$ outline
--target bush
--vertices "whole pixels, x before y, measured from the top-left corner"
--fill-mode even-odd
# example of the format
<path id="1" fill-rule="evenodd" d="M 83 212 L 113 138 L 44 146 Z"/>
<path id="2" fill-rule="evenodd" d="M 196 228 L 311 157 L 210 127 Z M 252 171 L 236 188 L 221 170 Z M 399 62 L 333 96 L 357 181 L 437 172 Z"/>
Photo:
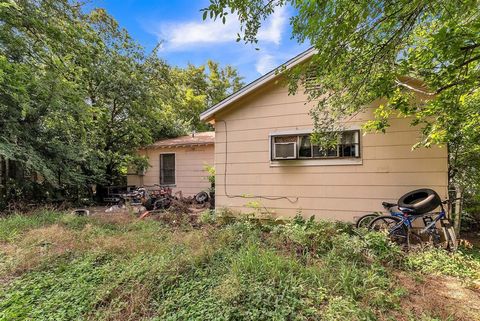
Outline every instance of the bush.
<path id="1" fill-rule="evenodd" d="M 419 271 L 426 274 L 433 275 L 444 275 L 457 277 L 468 280 L 475 280 L 480 281 L 480 259 L 476 258 L 461 251 L 461 250 L 454 253 L 447 252 L 441 249 L 433 248 L 409 253 L 404 262 L 405 267 L 410 270 Z"/>
<path id="2" fill-rule="evenodd" d="M 201 213 L 200 212 L 199 219 L 200 223 L 205 224 L 215 224 L 216 222 L 216 215 L 214 210 L 206 210 Z"/>

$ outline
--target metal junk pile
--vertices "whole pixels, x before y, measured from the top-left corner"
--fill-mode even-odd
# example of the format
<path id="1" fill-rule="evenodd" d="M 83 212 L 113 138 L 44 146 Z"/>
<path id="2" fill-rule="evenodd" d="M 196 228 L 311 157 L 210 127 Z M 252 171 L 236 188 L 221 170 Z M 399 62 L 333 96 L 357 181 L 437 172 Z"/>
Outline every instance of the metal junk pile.
<path id="1" fill-rule="evenodd" d="M 208 208 L 210 205 L 212 200 L 208 193 L 204 191 L 200 192 L 192 197 L 183 197 L 182 191 L 176 192 L 174 195 L 171 188 L 155 185 L 151 187 L 142 187 L 134 189 L 126 193 L 120 195 L 120 200 L 118 205 L 121 206 L 128 204 L 132 206 L 144 206 L 147 211 L 153 211 L 170 209 L 171 210 L 188 210 L 188 208 L 193 206 L 196 208 Z"/>

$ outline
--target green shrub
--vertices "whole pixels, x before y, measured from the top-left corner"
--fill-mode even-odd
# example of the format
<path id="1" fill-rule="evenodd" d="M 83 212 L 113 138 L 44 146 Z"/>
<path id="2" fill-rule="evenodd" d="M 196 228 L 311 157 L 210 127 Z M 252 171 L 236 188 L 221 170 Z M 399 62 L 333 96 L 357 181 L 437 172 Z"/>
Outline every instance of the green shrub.
<path id="1" fill-rule="evenodd" d="M 332 249 L 332 238 L 341 231 L 334 222 L 326 221 L 315 221 L 313 216 L 308 220 L 306 220 L 298 214 L 294 219 L 286 223 L 287 224 L 277 226 L 274 231 L 279 237 L 284 239 L 285 243 L 289 243 L 296 247 L 299 253 L 306 255 L 307 253 L 316 254 L 325 253 Z"/>
<path id="2" fill-rule="evenodd" d="M 203 224 L 215 224 L 216 222 L 216 215 L 214 210 L 206 210 L 199 214 L 199 221 Z"/>
<path id="3" fill-rule="evenodd" d="M 372 260 L 390 264 L 396 266 L 400 263 L 404 256 L 404 253 L 398 245 L 390 241 L 384 234 L 376 232 L 368 232 L 364 234 L 360 234 L 360 236 L 364 242 L 364 254 Z M 360 230 L 359 233 L 363 233 Z"/>
<path id="4" fill-rule="evenodd" d="M 472 256 L 459 251 L 452 253 L 447 252 L 441 249 L 433 248 L 425 250 L 412 252 L 406 258 L 404 263 L 406 268 L 427 274 L 434 275 L 445 275 L 474 280 L 480 280 L 480 260 Z"/>

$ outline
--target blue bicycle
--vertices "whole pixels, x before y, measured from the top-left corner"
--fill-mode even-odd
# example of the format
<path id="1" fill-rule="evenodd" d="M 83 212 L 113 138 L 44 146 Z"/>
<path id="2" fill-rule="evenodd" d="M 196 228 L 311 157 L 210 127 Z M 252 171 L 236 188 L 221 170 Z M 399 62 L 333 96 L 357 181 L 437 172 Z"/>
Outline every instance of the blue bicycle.
<path id="1" fill-rule="evenodd" d="M 376 218 L 385 214 L 381 212 L 374 212 L 372 213 L 366 214 L 358 218 L 358 219 L 355 224 L 356 229 L 357 228 L 369 228 L 371 222 Z M 389 215 L 396 216 L 400 216 L 404 215 L 400 212 L 394 210 L 397 207 L 397 203 L 382 202 L 382 205 L 389 214 Z"/>
<path id="2" fill-rule="evenodd" d="M 429 244 L 443 247 L 454 252 L 457 248 L 457 241 L 453 226 L 447 217 L 444 205 L 450 201 L 447 200 L 440 203 L 441 208 L 440 212 L 416 213 L 410 209 L 406 208 L 400 207 L 401 215 L 382 215 L 375 218 L 370 222 L 369 229 L 386 233 L 392 241 L 408 249 L 411 245 Z M 419 227 L 415 227 L 415 221 L 422 219 L 423 223 Z"/>
<path id="3" fill-rule="evenodd" d="M 455 200 L 448 200 L 442 201 L 436 192 L 430 189 L 420 189 L 408 193 L 402 196 L 399 200 L 397 204 L 385 202 L 381 203 L 390 215 L 382 215 L 379 213 L 368 214 L 361 217 L 356 224 L 357 227 L 366 227 L 372 230 L 381 231 L 387 234 L 391 240 L 403 247 L 409 248 L 411 244 L 425 244 L 425 242 L 438 246 L 442 246 L 450 250 L 456 250 L 457 246 L 457 242 L 454 230 L 450 221 L 447 217 L 444 205 Z M 431 212 L 438 207 L 440 207 L 440 212 Z M 420 218 L 421 218 L 424 224 L 416 224 Z M 394 210 L 398 207 L 398 211 Z"/>

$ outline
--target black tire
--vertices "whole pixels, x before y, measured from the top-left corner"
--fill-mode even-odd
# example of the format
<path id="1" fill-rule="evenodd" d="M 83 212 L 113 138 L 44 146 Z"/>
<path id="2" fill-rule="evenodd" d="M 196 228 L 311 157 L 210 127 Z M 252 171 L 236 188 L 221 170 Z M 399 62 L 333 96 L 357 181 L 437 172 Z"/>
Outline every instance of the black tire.
<path id="1" fill-rule="evenodd" d="M 424 214 L 432 211 L 436 208 L 441 205 L 441 200 L 438 194 L 434 190 L 425 188 L 412 191 L 402 196 L 398 201 L 398 206 L 400 207 L 407 208 L 413 210 L 415 215 Z"/>
<path id="2" fill-rule="evenodd" d="M 379 232 L 383 232 L 396 244 L 404 246 L 408 246 L 408 228 L 403 224 L 401 219 L 397 217 L 393 216 L 386 215 L 382 215 L 372 220 L 369 226 L 370 230 Z"/>
<path id="3" fill-rule="evenodd" d="M 170 207 L 171 203 L 171 199 L 167 197 L 161 197 L 154 202 L 154 206 L 153 206 L 155 210 L 162 209 L 167 209 Z"/>
<path id="4" fill-rule="evenodd" d="M 154 209 L 154 199 L 150 198 L 144 203 L 144 208 L 145 206 L 146 210 L 150 211 Z"/>
<path id="5" fill-rule="evenodd" d="M 374 219 L 380 216 L 380 214 L 376 213 L 372 213 L 361 216 L 358 220 L 357 219 L 355 226 L 357 229 L 360 228 L 369 228 L 370 224 L 373 220 Z"/>
<path id="6" fill-rule="evenodd" d="M 195 195 L 195 200 L 198 204 L 202 204 L 208 201 L 209 200 L 209 196 L 207 192 L 203 191 Z"/>

